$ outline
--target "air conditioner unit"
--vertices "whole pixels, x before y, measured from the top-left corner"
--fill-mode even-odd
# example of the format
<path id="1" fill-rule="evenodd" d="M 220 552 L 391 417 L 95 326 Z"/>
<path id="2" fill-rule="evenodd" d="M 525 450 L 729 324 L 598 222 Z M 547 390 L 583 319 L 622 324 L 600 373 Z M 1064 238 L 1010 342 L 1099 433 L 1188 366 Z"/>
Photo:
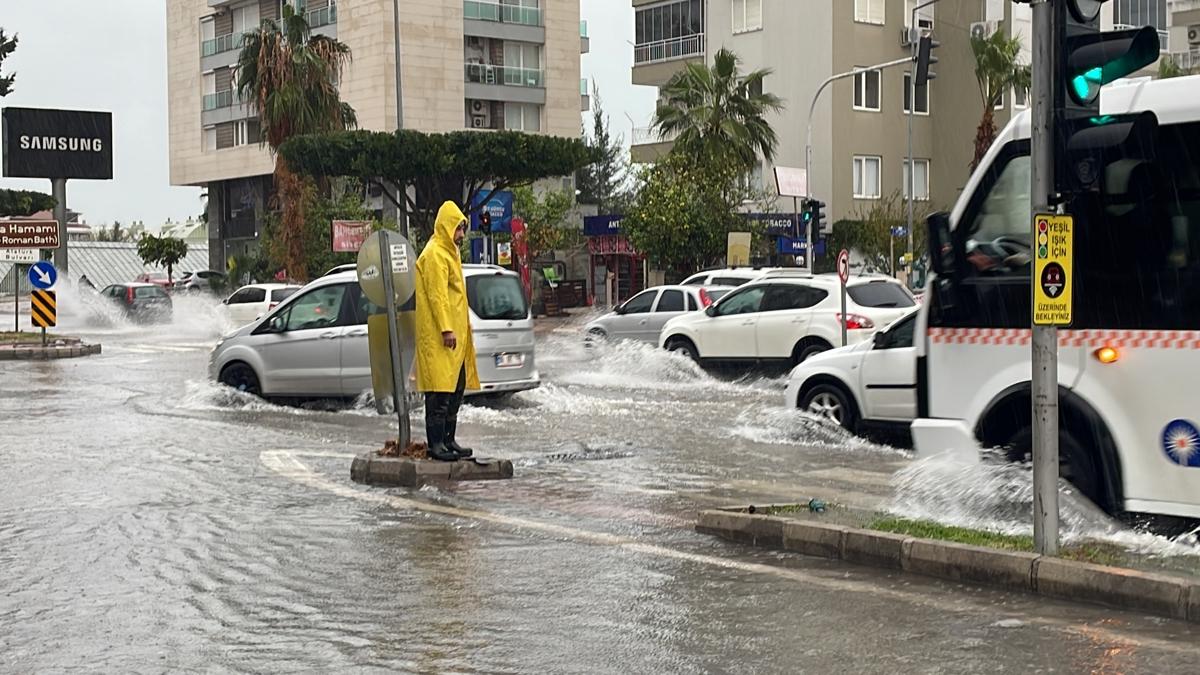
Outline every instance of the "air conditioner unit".
<path id="1" fill-rule="evenodd" d="M 1200 25 L 1190 25 L 1187 29 L 1187 37 L 1189 46 L 1196 47 L 1200 47 Z"/>
<path id="2" fill-rule="evenodd" d="M 975 22 L 970 25 L 970 36 L 973 38 L 984 39 L 988 38 L 998 30 L 999 26 L 999 21 L 985 21 L 981 22 Z"/>
<path id="3" fill-rule="evenodd" d="M 471 108 L 471 115 L 486 115 L 491 111 L 487 102 L 479 100 L 472 100 L 470 104 Z"/>
<path id="4" fill-rule="evenodd" d="M 906 27 L 902 29 L 900 42 L 902 47 L 907 47 L 917 43 L 922 35 L 920 28 Z"/>
<path id="5" fill-rule="evenodd" d="M 491 128 L 491 124 L 490 111 L 485 111 L 484 113 L 471 115 L 471 127 L 477 129 L 484 129 Z"/>

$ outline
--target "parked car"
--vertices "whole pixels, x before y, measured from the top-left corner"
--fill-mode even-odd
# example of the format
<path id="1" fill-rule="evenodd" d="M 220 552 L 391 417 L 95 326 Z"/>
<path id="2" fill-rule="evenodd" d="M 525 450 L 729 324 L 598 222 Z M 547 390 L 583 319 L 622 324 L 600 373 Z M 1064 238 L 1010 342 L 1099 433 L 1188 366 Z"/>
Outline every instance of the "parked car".
<path id="1" fill-rule="evenodd" d="M 347 263 L 338 265 L 325 272 L 323 276 L 327 276 L 344 272 L 353 271 L 357 270 L 357 263 Z"/>
<path id="2" fill-rule="evenodd" d="M 608 313 L 588 323 L 584 330 L 589 340 L 602 339 L 622 339 L 648 342 L 656 345 L 662 328 L 669 320 L 686 313 L 703 310 L 731 291 L 733 287 L 721 286 L 698 286 L 668 285 L 648 289 L 634 296 Z"/>
<path id="3" fill-rule="evenodd" d="M 156 322 L 169 322 L 173 315 L 173 305 L 170 297 L 163 288 L 156 284 L 133 282 L 109 285 L 100 291 L 100 297 L 108 300 L 121 309 L 128 318 L 135 321 Z"/>
<path id="4" fill-rule="evenodd" d="M 776 271 L 731 292 L 701 313 L 685 314 L 667 322 L 661 333 L 659 344 L 666 349 L 684 352 L 700 362 L 722 363 L 797 364 L 816 354 L 841 344 L 840 282 L 836 275 L 811 275 L 795 272 Z M 894 278 L 882 277 L 853 277 L 848 281 L 846 314 L 847 344 L 856 344 L 870 338 L 876 329 L 902 316 L 916 304 L 907 289 Z"/>
<path id="5" fill-rule="evenodd" d="M 914 309 L 874 335 L 872 340 L 818 354 L 796 367 L 790 374 L 785 396 L 785 405 L 798 407 L 828 418 L 849 430 L 856 431 L 864 424 L 907 427 L 917 414 L 916 387 L 916 351 L 914 345 L 914 331 L 918 312 Z"/>
<path id="6" fill-rule="evenodd" d="M 210 270 L 201 270 L 188 272 L 175 282 L 174 287 L 176 291 L 193 293 L 202 291 L 206 292 L 223 289 L 227 281 L 226 274 Z"/>
<path id="7" fill-rule="evenodd" d="M 146 283 L 155 285 L 166 290 L 171 289 L 174 285 L 168 276 L 166 272 L 147 272 L 137 276 L 133 281 L 136 283 Z"/>
<path id="8" fill-rule="evenodd" d="M 242 287 L 225 299 L 222 303 L 225 315 L 233 325 L 241 326 L 254 321 L 274 308 L 301 288 L 300 286 L 274 283 L 267 284 L 252 284 Z"/>
<path id="9" fill-rule="evenodd" d="M 767 273 L 779 270 L 804 271 L 798 268 L 760 267 L 731 267 L 720 269 L 710 270 L 694 274 L 683 281 L 681 285 L 690 286 L 727 286 L 736 287 L 750 282 L 762 277 Z"/>
<path id="10" fill-rule="evenodd" d="M 290 296 L 271 312 L 219 340 L 210 357 L 209 377 L 226 385 L 263 396 L 282 397 L 355 397 L 372 388 L 367 331 L 367 316 L 381 311 L 362 292 L 354 271 L 321 276 Z M 534 359 L 533 319 L 518 274 L 496 266 L 464 265 L 464 273 L 481 389 L 467 395 L 514 392 L 539 386 L 540 380 Z"/>

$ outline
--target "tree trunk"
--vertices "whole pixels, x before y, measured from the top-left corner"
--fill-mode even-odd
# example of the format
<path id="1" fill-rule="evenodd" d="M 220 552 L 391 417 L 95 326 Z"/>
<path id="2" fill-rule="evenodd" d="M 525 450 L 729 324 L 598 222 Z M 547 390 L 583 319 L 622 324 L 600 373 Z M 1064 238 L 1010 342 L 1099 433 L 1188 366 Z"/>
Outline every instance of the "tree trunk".
<path id="1" fill-rule="evenodd" d="M 275 175 L 277 197 L 280 209 L 280 237 L 287 276 L 300 282 L 306 282 L 308 278 L 307 262 L 304 251 L 303 230 L 305 214 L 303 179 L 288 168 L 286 162 L 281 156 L 277 156 Z"/>
<path id="2" fill-rule="evenodd" d="M 989 105 L 985 105 L 983 115 L 977 129 L 974 147 L 974 156 L 969 168 L 973 171 L 979 165 L 995 140 L 996 134 L 996 130 L 994 120 L 994 109 Z"/>

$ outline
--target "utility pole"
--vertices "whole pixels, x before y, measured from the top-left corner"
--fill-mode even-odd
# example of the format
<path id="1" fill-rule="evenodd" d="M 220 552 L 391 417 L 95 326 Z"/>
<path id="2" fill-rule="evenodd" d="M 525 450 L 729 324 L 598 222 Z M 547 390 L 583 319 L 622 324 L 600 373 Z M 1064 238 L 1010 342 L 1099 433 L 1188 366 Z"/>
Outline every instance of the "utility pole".
<path id="1" fill-rule="evenodd" d="M 907 192 L 907 227 L 908 239 L 907 246 L 909 270 L 909 287 L 912 283 L 913 267 L 915 262 L 914 249 L 914 208 L 913 203 L 915 196 L 915 163 L 913 153 L 913 121 L 916 103 L 917 76 L 915 67 L 910 73 L 909 84 L 909 104 L 907 114 L 907 160 L 908 169 Z M 920 10 L 940 2 L 940 0 L 930 0 L 917 5 L 912 10 L 910 20 L 910 36 L 912 59 L 914 65 L 917 60 L 919 39 L 915 40 L 911 39 L 914 31 L 918 30 L 918 14 Z"/>
<path id="2" fill-rule="evenodd" d="M 1058 493 L 1059 463 L 1057 326 L 1033 324 L 1032 329 L 1032 432 L 1034 538 L 1037 552 L 1043 555 L 1054 555 L 1058 552 L 1059 516 Z M 1032 210 L 1030 216 L 1031 242 L 1037 242 L 1034 215 L 1049 212 L 1054 188 L 1054 121 L 1055 37 L 1059 32 L 1057 12 L 1050 1 L 1032 3 L 1032 47 L 1031 156 Z M 1031 284 L 1039 284 L 1031 264 Z"/>

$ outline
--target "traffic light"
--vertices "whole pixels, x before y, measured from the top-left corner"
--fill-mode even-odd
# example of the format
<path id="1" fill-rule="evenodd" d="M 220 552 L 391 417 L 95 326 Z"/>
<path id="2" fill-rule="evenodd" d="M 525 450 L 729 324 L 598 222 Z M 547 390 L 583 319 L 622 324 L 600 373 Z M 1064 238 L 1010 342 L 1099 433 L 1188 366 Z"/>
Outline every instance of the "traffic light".
<path id="1" fill-rule="evenodd" d="M 1065 0 L 1056 4 L 1058 33 L 1057 65 L 1054 83 L 1055 135 L 1055 191 L 1064 196 L 1104 188 L 1109 168 L 1119 160 L 1151 160 L 1158 121 L 1153 114 L 1102 116 L 1099 103 L 1101 87 L 1133 73 L 1158 59 L 1160 47 L 1157 30 L 1149 26 L 1101 32 L 1099 14 L 1105 0 Z"/>
<path id="2" fill-rule="evenodd" d="M 801 215 L 802 225 L 806 227 L 811 225 L 814 236 L 820 233 L 823 220 L 825 216 L 823 210 L 825 206 L 824 202 L 819 201 L 815 199 L 806 199 L 803 204 L 803 210 Z"/>
<path id="3" fill-rule="evenodd" d="M 932 54 L 933 50 L 940 46 L 940 43 L 934 40 L 931 35 L 925 35 L 919 39 L 917 50 L 917 56 L 914 87 L 922 87 L 926 86 L 929 80 L 936 79 L 937 75 L 929 69 L 930 65 L 938 62 L 938 58 Z"/>
<path id="4" fill-rule="evenodd" d="M 491 233 L 491 218 L 490 213 L 486 207 L 480 212 L 479 218 L 480 232 L 485 236 L 489 236 Z"/>

